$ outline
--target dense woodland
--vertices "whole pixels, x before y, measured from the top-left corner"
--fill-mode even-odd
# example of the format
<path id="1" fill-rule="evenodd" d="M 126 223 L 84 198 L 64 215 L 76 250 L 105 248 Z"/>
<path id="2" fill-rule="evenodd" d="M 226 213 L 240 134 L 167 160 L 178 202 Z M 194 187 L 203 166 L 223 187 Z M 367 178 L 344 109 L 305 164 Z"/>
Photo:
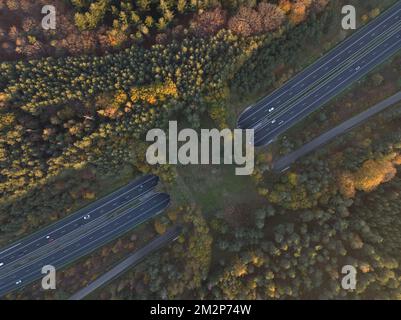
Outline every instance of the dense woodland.
<path id="1" fill-rule="evenodd" d="M 152 171 L 162 178 L 167 192 L 180 182 L 180 170 L 170 166 L 151 167 L 143 160 L 147 145 L 143 138 L 148 129 L 164 125 L 168 119 L 177 119 L 197 129 L 207 117 L 220 127 L 230 126 L 237 113 L 232 105 L 245 104 L 279 85 L 319 55 L 318 48 L 328 49 L 341 39 L 334 26 L 339 23 L 341 1 L 317 0 L 300 0 L 258 1 L 254 0 L 156 1 L 71 0 L 57 2 L 63 17 L 60 23 L 65 33 L 47 33 L 37 28 L 38 16 L 34 11 L 41 1 L 0 0 L 0 13 L 17 17 L 15 25 L 0 22 L 0 56 L 4 61 L 0 65 L 0 245 L 4 244 L 64 216 L 120 184 L 144 172 Z M 305 158 L 283 175 L 273 174 L 269 169 L 272 159 L 290 151 L 317 132 L 314 126 L 298 135 L 296 128 L 269 149 L 258 153 L 256 174 L 251 178 L 262 200 L 257 204 L 227 205 L 225 209 L 206 214 L 201 205 L 190 199 L 177 199 L 169 212 L 138 231 L 150 235 L 163 233 L 169 225 L 180 223 L 185 227 L 182 237 L 163 252 L 156 254 L 97 294 L 99 298 L 143 299 L 148 298 L 272 299 L 305 298 L 401 298 L 401 268 L 399 226 L 401 178 L 397 172 L 401 159 L 400 109 L 396 107 L 344 136 L 323 150 Z M 86 283 L 97 275 L 88 271 L 90 266 L 110 263 L 135 247 L 129 235 L 70 267 L 63 273 L 63 291 L 52 298 L 65 298 L 80 286 L 77 273 L 87 275 Z M 373 96 L 400 89 L 399 56 L 384 67 L 388 72 L 376 71 L 365 80 Z M 369 100 L 353 106 L 354 97 L 348 93 L 316 116 L 322 129 L 342 120 L 333 113 L 346 116 L 370 106 Z M 351 264 L 358 269 L 358 289 L 352 293 L 341 289 L 341 266 Z M 366 23 L 395 1 L 372 1 L 361 6 L 360 23 Z M 42 293 L 28 291 L 17 296 L 39 298 Z M 112 184 L 113 175 L 121 178 Z M 74 44 L 85 43 L 76 50 Z M 351 89 L 358 93 L 361 86 Z"/>
<path id="2" fill-rule="evenodd" d="M 208 109 L 218 118 L 224 117 L 224 110 L 220 115 L 215 109 L 227 99 L 227 81 L 241 64 L 260 47 L 268 45 L 274 49 L 276 38 L 280 36 L 280 31 L 251 37 L 242 37 L 222 28 L 217 34 L 206 37 L 189 36 L 182 39 L 173 39 L 170 43 L 153 45 L 150 49 L 135 45 L 116 53 L 102 56 L 50 57 L 44 59 L 12 62 L 5 62 L 0 65 L 0 102 L 2 106 L 1 177 L 0 182 L 6 214 L 1 216 L 2 228 L 12 228 L 23 225 L 23 219 L 36 213 L 31 213 L 28 205 L 23 214 L 18 206 L 25 201 L 13 201 L 19 197 L 30 197 L 36 188 L 44 187 L 58 177 L 63 177 L 71 170 L 81 170 L 92 164 L 100 174 L 119 170 L 120 166 L 127 162 L 137 166 L 139 162 L 132 159 L 143 156 L 142 138 L 146 130 L 174 117 L 188 121 L 193 127 L 199 127 L 201 114 Z M 321 19 L 326 20 L 330 14 L 326 13 L 310 22 L 316 30 Z M 305 37 L 306 23 L 293 31 Z M 285 0 L 281 6 L 288 7 Z M 283 30 L 291 26 L 282 26 Z M 305 10 L 304 19 L 308 18 Z"/>

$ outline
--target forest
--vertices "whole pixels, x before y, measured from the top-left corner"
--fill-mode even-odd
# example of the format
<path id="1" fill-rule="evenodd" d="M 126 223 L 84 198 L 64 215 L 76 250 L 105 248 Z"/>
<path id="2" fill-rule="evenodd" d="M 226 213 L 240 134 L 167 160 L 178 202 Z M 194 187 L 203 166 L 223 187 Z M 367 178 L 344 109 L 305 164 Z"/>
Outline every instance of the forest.
<path id="1" fill-rule="evenodd" d="M 151 172 L 161 177 L 164 189 L 173 195 L 173 206 L 166 214 L 77 262 L 63 271 L 60 291 L 56 294 L 39 292 L 32 286 L 9 297 L 63 299 L 102 272 L 92 266 L 111 264 L 145 240 L 162 233 L 171 225 L 178 223 L 184 226 L 183 236 L 167 249 L 152 256 L 135 268 L 95 294 L 98 299 L 300 299 L 336 299 L 401 299 L 400 214 L 401 177 L 398 170 L 401 160 L 400 108 L 396 106 L 343 136 L 323 149 L 303 159 L 284 174 L 274 174 L 269 169 L 272 161 L 341 121 L 400 89 L 400 56 L 396 56 L 346 93 L 293 128 L 268 149 L 258 152 L 256 171 L 251 180 L 242 181 L 245 189 L 255 190 L 254 200 L 210 204 L 212 185 L 204 201 L 187 185 L 205 182 L 192 168 L 147 165 L 144 156 L 147 145 L 143 138 L 149 128 L 165 126 L 172 118 L 196 129 L 210 123 L 220 128 L 233 126 L 237 115 L 244 107 L 280 85 L 346 36 L 338 32 L 342 6 L 346 1 L 312 0 L 198 0 L 140 0 L 136 1 L 92 0 L 55 1 L 60 13 L 60 33 L 40 30 L 40 14 L 35 11 L 44 1 L 1 0 L 0 12 L 14 18 L 0 21 L 0 182 L 0 246 L 34 231 L 68 214 L 141 174 Z M 396 1 L 369 0 L 358 6 L 359 22 L 364 25 Z M 348 264 L 358 268 L 358 284 L 355 292 L 341 289 L 341 267 Z M 228 185 L 231 180 L 222 175 L 219 182 Z M 240 198 L 239 192 L 226 197 Z"/>

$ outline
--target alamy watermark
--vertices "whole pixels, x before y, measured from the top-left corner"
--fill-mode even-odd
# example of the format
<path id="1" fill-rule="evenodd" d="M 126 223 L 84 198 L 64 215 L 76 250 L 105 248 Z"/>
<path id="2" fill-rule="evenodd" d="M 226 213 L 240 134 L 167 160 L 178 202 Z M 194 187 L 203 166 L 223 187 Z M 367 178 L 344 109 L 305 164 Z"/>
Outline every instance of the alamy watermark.
<path id="1" fill-rule="evenodd" d="M 43 29 L 48 30 L 55 30 L 56 28 L 56 10 L 55 6 L 51 5 L 46 5 L 42 7 L 41 13 L 46 15 L 42 18 L 42 20 L 41 24 Z"/>
<path id="2" fill-rule="evenodd" d="M 357 26 L 356 23 L 356 8 L 352 5 L 346 5 L 342 7 L 342 14 L 345 15 L 342 20 L 342 28 L 345 30 L 355 30 Z"/>
<path id="3" fill-rule="evenodd" d="M 346 276 L 343 276 L 341 283 L 342 288 L 345 290 L 355 290 L 356 288 L 356 284 L 357 280 L 356 279 L 357 271 L 355 267 L 350 265 L 345 265 L 340 272 Z"/>
<path id="4" fill-rule="evenodd" d="M 41 286 L 42 284 L 42 289 L 47 290 L 55 290 L 56 288 L 56 270 L 54 266 L 50 265 L 46 265 L 42 267 L 41 273 L 44 275 L 45 275 L 42 279 Z"/>
<path id="5" fill-rule="evenodd" d="M 168 135 L 161 129 L 151 129 L 146 136 L 146 141 L 154 143 L 148 147 L 146 154 L 146 159 L 148 163 L 152 165 L 159 164 L 179 164 L 186 165 L 190 164 L 194 165 L 203 164 L 235 164 L 240 167 L 235 169 L 236 175 L 249 175 L 253 173 L 254 169 L 254 129 L 249 129 L 245 130 L 237 129 L 232 130 L 228 129 L 219 130 L 217 129 L 200 129 L 200 140 L 198 134 L 195 130 L 186 128 L 178 131 L 177 121 L 169 121 Z M 222 148 L 224 156 L 222 161 Z M 179 147 L 179 142 L 184 143 Z M 223 139 L 223 145 L 220 143 Z"/>

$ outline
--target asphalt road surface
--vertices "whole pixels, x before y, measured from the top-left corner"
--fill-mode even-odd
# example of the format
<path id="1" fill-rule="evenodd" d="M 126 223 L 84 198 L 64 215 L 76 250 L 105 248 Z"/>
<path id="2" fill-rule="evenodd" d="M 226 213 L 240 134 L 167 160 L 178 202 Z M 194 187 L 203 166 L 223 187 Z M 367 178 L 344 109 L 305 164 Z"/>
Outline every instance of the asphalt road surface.
<path id="1" fill-rule="evenodd" d="M 64 219 L 0 251 L 0 296 L 42 277 L 41 270 L 43 266 L 49 264 L 59 268 L 85 255 L 156 215 L 166 208 L 171 200 L 167 194 L 153 194 L 152 190 L 158 184 L 158 178 L 154 176 L 145 176 L 133 182 L 119 190 Z"/>
<path id="2" fill-rule="evenodd" d="M 120 275 L 125 272 L 129 269 L 143 260 L 147 256 L 158 250 L 173 241 L 177 239 L 181 232 L 181 227 L 173 227 L 165 232 L 163 235 L 159 236 L 155 239 L 142 248 L 138 250 L 104 274 L 70 297 L 69 300 L 80 300 L 84 298 L 90 294 L 110 281 L 116 278 Z"/>
<path id="3" fill-rule="evenodd" d="M 254 146 L 263 146 L 272 142 L 276 137 L 342 92 L 353 83 L 392 56 L 401 49 L 401 2 L 398 3 L 341 43 L 331 51 L 277 90 L 243 112 L 238 119 L 238 126 L 243 129 L 255 128 Z"/>
<path id="4" fill-rule="evenodd" d="M 311 152 L 321 146 L 327 143 L 333 139 L 337 136 L 353 128 L 362 123 L 372 116 L 397 103 L 401 101 L 401 92 L 398 93 L 383 101 L 382 101 L 374 106 L 344 122 L 302 146 L 302 147 L 287 155 L 279 159 L 273 163 L 272 170 L 278 172 L 282 172 L 289 168 L 291 164 L 301 157 Z"/>
<path id="5" fill-rule="evenodd" d="M 27 254 L 72 231 L 79 227 L 87 221 L 83 217 L 89 217 L 91 221 L 98 219 L 113 211 L 122 207 L 133 200 L 152 190 L 158 183 L 158 177 L 149 175 L 140 178 L 134 181 L 105 197 L 98 200 L 68 216 L 47 227 L 42 229 L 35 233 L 3 249 L 0 249 L 0 271 L 11 262 L 20 256 Z"/>

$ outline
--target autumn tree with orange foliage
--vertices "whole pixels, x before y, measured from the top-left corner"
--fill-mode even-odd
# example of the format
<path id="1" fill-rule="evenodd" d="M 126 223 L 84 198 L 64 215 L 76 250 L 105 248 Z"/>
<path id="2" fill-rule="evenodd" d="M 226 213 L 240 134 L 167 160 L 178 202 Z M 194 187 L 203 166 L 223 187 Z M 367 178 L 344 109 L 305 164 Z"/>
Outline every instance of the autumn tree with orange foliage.
<path id="1" fill-rule="evenodd" d="M 354 174 L 355 184 L 355 188 L 366 192 L 370 192 L 376 188 L 382 183 L 386 182 L 392 179 L 395 175 L 397 171 L 391 161 L 381 160 L 368 160 L 363 163 L 361 168 Z"/>
<path id="2" fill-rule="evenodd" d="M 311 0 L 296 0 L 292 5 L 290 14 L 289 18 L 291 23 L 295 24 L 294 25 L 298 24 L 302 22 L 306 19 L 307 15 L 307 11 L 312 2 Z"/>

